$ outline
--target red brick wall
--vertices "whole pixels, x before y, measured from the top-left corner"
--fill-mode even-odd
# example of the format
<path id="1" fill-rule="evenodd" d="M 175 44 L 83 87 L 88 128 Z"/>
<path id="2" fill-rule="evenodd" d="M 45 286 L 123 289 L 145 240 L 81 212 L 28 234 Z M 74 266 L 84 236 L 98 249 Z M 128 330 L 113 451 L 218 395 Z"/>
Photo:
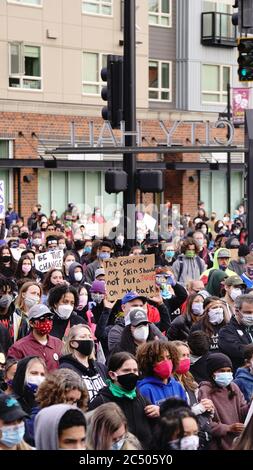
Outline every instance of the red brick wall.
<path id="1" fill-rule="evenodd" d="M 37 138 L 32 136 L 33 131 L 41 139 L 53 139 L 68 138 L 70 141 L 70 122 L 75 121 L 76 136 L 81 139 L 88 138 L 88 121 L 93 119 L 95 128 L 96 136 L 100 132 L 102 121 L 100 118 L 91 118 L 79 116 L 49 115 L 44 114 L 14 113 L 8 113 L 4 112 L 0 114 L 0 138 L 11 138 L 15 139 L 14 151 L 14 157 L 18 159 L 27 158 L 37 158 Z M 196 211 L 198 196 L 198 178 L 193 178 L 195 181 L 189 181 L 190 176 L 197 176 L 196 172 L 187 172 L 166 171 L 165 176 L 165 200 L 169 199 L 172 203 L 176 203 L 182 205 L 182 212 L 190 212 L 193 216 Z M 22 169 L 20 173 L 21 213 L 24 217 L 28 217 L 31 212 L 31 207 L 37 202 L 38 184 L 37 171 L 32 169 Z M 142 130 L 145 137 L 143 141 L 143 145 L 154 146 L 158 143 L 165 142 L 165 136 L 156 120 L 142 120 Z M 173 138 L 173 142 L 179 142 L 183 145 L 189 145 L 189 140 L 191 136 L 191 127 L 187 124 L 179 126 Z M 168 154 L 164 157 L 166 161 L 195 161 L 199 158 L 198 154 L 184 154 L 172 155 Z M 18 209 L 18 176 L 14 171 L 14 195 L 15 209 Z M 236 129 L 234 144 L 243 143 L 243 129 Z M 198 128 L 196 135 L 199 143 L 204 143 L 205 132 L 203 128 Z M 214 135 L 221 137 L 226 135 L 227 129 L 218 129 L 210 133 Z M 143 197 L 143 202 L 148 204 L 153 202 L 153 194 L 145 194 Z M 139 155 L 138 159 L 145 160 L 153 160 L 157 158 L 155 153 L 154 155 Z M 31 175 L 32 179 L 30 183 L 23 182 L 24 175 Z M 172 126 L 172 122 L 168 121 L 165 123 L 168 128 Z M 158 160 L 162 157 L 158 155 Z"/>

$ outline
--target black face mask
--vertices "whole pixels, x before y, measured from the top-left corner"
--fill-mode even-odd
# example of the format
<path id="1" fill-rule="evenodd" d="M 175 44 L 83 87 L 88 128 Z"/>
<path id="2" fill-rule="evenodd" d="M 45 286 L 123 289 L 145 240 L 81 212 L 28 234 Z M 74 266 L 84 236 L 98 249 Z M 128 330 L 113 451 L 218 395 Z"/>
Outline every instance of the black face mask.
<path id="1" fill-rule="evenodd" d="M 78 347 L 74 349 L 76 349 L 81 354 L 85 356 L 90 356 L 91 352 L 92 353 L 94 346 L 94 342 L 91 340 L 73 340 L 76 341 L 78 343 Z"/>
<path id="2" fill-rule="evenodd" d="M 127 373 L 129 374 L 119 375 L 118 374 L 117 379 L 119 383 L 122 387 L 128 391 L 132 391 L 136 386 L 137 381 L 139 380 L 139 376 L 133 373 Z"/>
<path id="3" fill-rule="evenodd" d="M 6 263 L 11 261 L 11 256 L 7 255 L 2 256 L 0 258 L 0 262 L 5 263 Z"/>

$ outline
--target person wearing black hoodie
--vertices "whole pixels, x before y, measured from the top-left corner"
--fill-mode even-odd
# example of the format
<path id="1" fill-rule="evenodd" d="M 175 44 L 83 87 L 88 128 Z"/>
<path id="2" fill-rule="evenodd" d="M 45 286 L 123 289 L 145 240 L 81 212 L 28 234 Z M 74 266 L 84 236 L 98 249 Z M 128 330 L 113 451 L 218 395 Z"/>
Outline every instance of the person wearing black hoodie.
<path id="1" fill-rule="evenodd" d="M 60 368 L 65 368 L 73 370 L 81 377 L 88 390 L 90 400 L 92 400 L 97 394 L 99 390 L 105 386 L 107 377 L 107 370 L 105 365 L 95 360 L 95 347 L 92 332 L 88 325 L 79 324 L 72 327 L 70 330 L 65 342 L 64 354 L 60 359 Z"/>
<path id="2" fill-rule="evenodd" d="M 78 307 L 79 301 L 77 290 L 73 286 L 69 286 L 65 284 L 57 285 L 57 286 L 50 290 L 48 300 L 48 305 L 50 309 L 54 314 L 53 321 L 53 328 L 51 332 L 51 335 L 56 337 L 62 340 L 62 339 L 68 335 L 68 331 L 73 325 L 82 324 L 86 323 L 84 319 L 73 310 Z"/>
<path id="3" fill-rule="evenodd" d="M 159 416 L 159 407 L 150 404 L 150 402 L 137 391 L 136 385 L 139 378 L 138 371 L 138 366 L 136 360 L 132 354 L 125 352 L 121 352 L 112 355 L 108 365 L 109 385 L 101 389 L 89 406 L 90 411 L 95 409 L 104 403 L 113 402 L 117 404 L 121 409 L 126 417 L 129 431 L 137 437 L 141 443 L 144 449 L 148 449 L 151 442 L 152 434 L 152 424 L 155 423 L 155 418 Z"/>
<path id="4" fill-rule="evenodd" d="M 81 264 L 77 262 L 73 262 L 70 266 L 69 269 L 69 273 L 68 275 L 70 284 L 77 288 L 78 287 L 83 284 L 85 284 L 85 280 L 83 272 L 83 268 Z"/>
<path id="5" fill-rule="evenodd" d="M 35 394 L 39 386 L 43 381 L 47 372 L 45 362 L 39 356 L 28 356 L 18 362 L 17 368 L 12 385 L 13 391 L 17 400 L 23 409 L 29 416 L 25 421 L 25 435 L 24 440 L 29 444 L 33 445 L 33 432 L 32 430 L 33 426 L 32 422 L 33 420 L 32 415 L 37 412 L 38 407 L 35 400 Z"/>

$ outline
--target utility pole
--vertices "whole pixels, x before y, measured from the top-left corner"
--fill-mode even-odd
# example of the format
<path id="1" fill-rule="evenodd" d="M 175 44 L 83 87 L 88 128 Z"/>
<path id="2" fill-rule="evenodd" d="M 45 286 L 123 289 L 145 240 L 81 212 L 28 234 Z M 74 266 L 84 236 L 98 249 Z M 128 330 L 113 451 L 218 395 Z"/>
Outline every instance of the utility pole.
<path id="1" fill-rule="evenodd" d="M 230 215 L 231 213 L 231 154 L 228 150 L 227 155 L 227 211 Z M 231 87 L 229 82 L 227 85 L 227 118 L 230 123 L 231 120 Z M 229 141 L 231 134 L 230 127 L 228 125 L 228 133 L 227 137 Z"/>
<path id="2" fill-rule="evenodd" d="M 136 0 L 124 0 L 124 63 L 123 82 L 124 100 L 123 109 L 125 125 L 125 132 L 131 134 L 126 136 L 126 147 L 136 146 L 136 63 Z M 123 193 L 124 223 L 124 233 L 128 240 L 130 246 L 135 245 L 136 231 L 135 213 L 136 203 L 136 155 L 128 152 L 124 152 L 123 163 L 123 170 L 128 174 L 128 189 Z M 128 222 L 128 217 L 131 219 Z"/>

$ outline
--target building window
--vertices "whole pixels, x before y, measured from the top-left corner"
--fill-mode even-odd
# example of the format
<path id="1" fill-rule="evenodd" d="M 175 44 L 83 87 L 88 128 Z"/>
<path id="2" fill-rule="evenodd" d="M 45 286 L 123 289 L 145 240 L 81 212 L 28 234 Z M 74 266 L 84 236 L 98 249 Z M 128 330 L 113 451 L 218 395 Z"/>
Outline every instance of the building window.
<path id="1" fill-rule="evenodd" d="M 42 4 L 42 0 L 8 0 L 8 3 L 14 3 L 23 5 L 36 6 L 41 6 Z"/>
<path id="2" fill-rule="evenodd" d="M 172 25 L 171 4 L 171 0 L 149 0 L 149 24 L 154 25 L 167 27 L 171 27 Z"/>
<path id="3" fill-rule="evenodd" d="M 219 65 L 206 65 L 202 65 L 202 102 L 211 104 L 216 103 L 220 103 L 224 104 L 227 100 L 227 85 L 230 81 L 231 75 L 231 67 L 227 66 Z"/>
<path id="4" fill-rule="evenodd" d="M 101 69 L 107 65 L 107 55 L 98 53 L 91 53 L 85 52 L 83 55 L 83 74 L 82 89 L 84 94 L 96 95 L 100 95 L 102 87 L 105 86 L 105 82 L 103 82 L 100 75 Z"/>
<path id="5" fill-rule="evenodd" d="M 112 16 L 112 0 L 83 0 L 82 3 L 82 9 L 83 13 L 90 14 Z"/>
<path id="6" fill-rule="evenodd" d="M 21 43 L 11 43 L 9 48 L 10 52 L 10 63 L 9 67 L 10 71 L 9 82 L 9 87 L 14 88 L 28 89 L 37 90 L 41 90 L 41 54 L 40 47 L 25 45 Z"/>
<path id="7" fill-rule="evenodd" d="M 149 61 L 149 100 L 154 100 L 165 101 L 169 102 L 172 101 L 171 96 L 171 62 L 155 61 L 151 60 L 153 61 Z"/>

